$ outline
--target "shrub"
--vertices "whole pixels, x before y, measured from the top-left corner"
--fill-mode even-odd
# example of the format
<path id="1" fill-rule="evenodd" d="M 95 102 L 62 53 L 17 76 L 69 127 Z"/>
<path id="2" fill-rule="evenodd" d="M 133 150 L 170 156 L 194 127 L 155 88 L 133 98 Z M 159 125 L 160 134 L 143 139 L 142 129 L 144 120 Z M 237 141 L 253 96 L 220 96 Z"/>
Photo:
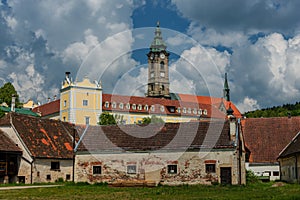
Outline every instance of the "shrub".
<path id="1" fill-rule="evenodd" d="M 255 175 L 253 171 L 249 170 L 247 170 L 246 173 L 246 182 L 249 183 L 256 183 L 260 181 L 258 177 Z"/>

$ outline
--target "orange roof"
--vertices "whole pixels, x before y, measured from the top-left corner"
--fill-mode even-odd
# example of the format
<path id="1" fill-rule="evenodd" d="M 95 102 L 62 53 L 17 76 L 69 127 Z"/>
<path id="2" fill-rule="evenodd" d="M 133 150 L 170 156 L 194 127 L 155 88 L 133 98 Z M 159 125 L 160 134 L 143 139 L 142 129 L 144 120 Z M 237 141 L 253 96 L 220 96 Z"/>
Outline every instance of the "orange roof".
<path id="1" fill-rule="evenodd" d="M 60 99 L 59 99 L 52 101 L 48 103 L 41 105 L 32 109 L 33 112 L 39 113 L 42 115 L 40 116 L 45 116 L 60 112 Z"/>
<path id="2" fill-rule="evenodd" d="M 132 96 L 128 96 L 109 94 L 102 94 L 102 107 L 103 111 L 120 111 L 142 113 L 165 114 L 169 115 L 188 116 L 195 116 L 199 115 L 200 110 L 204 111 L 204 110 L 208 111 L 206 115 L 202 114 L 202 117 L 211 118 L 224 118 L 226 115 L 219 110 L 222 102 L 227 110 L 230 105 L 234 112 L 233 114 L 238 118 L 242 116 L 240 112 L 234 104 L 225 100 L 221 98 L 205 96 L 198 96 L 187 94 L 178 94 L 180 100 L 175 100 L 159 98 L 144 97 Z M 32 110 L 35 112 L 40 112 L 41 116 L 45 116 L 57 113 L 59 113 L 60 107 L 60 99 L 53 101 L 37 107 Z M 132 109 L 132 104 L 136 104 L 136 109 Z M 129 109 L 126 106 L 127 102 L 131 105 Z M 182 112 L 176 112 L 179 107 Z M 116 106 L 111 105 L 115 101 Z M 118 106 L 122 102 L 123 107 Z M 148 110 L 144 108 L 148 104 Z M 109 102 L 109 105 L 106 105 L 105 102 Z M 154 105 L 154 109 L 149 109 Z"/>

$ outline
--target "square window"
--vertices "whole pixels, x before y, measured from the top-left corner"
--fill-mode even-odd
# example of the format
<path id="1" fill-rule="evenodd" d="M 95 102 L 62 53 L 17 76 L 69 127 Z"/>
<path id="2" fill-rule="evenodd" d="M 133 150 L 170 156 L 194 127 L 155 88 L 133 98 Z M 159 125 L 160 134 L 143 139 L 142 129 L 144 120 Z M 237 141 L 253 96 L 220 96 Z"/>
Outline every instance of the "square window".
<path id="1" fill-rule="evenodd" d="M 70 180 L 71 179 L 71 175 L 70 174 L 66 174 L 66 180 Z"/>
<path id="2" fill-rule="evenodd" d="M 101 174 L 102 172 L 102 167 L 100 166 L 93 166 L 93 174 Z"/>
<path id="3" fill-rule="evenodd" d="M 83 106 L 88 106 L 88 100 L 83 100 Z"/>
<path id="4" fill-rule="evenodd" d="M 215 173 L 216 171 L 216 167 L 215 166 L 217 165 L 213 164 L 207 164 L 205 165 L 206 171 L 206 173 Z"/>
<path id="5" fill-rule="evenodd" d="M 177 174 L 177 165 L 169 165 L 167 166 L 168 170 L 168 174 Z"/>
<path id="6" fill-rule="evenodd" d="M 49 174 L 45 176 L 47 177 L 46 178 L 47 180 L 51 180 L 51 175 Z"/>
<path id="7" fill-rule="evenodd" d="M 130 174 L 136 174 L 136 165 L 128 165 L 127 168 L 127 173 Z"/>
<path id="8" fill-rule="evenodd" d="M 279 176 L 279 171 L 273 171 L 273 176 Z"/>
<path id="9" fill-rule="evenodd" d="M 56 162 L 51 162 L 51 170 L 59 170 L 60 168 L 60 163 L 55 161 Z"/>

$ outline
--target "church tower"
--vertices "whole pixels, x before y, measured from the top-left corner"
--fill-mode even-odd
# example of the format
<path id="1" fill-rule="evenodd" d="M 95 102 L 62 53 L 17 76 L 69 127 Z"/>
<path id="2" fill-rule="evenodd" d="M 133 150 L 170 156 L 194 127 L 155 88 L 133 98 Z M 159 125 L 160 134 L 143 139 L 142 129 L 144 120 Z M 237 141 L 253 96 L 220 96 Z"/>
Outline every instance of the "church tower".
<path id="1" fill-rule="evenodd" d="M 149 53 L 147 54 L 148 58 L 148 83 L 147 96 L 149 97 L 166 98 L 170 98 L 169 87 L 169 70 L 168 68 L 169 54 L 166 50 L 166 45 L 163 40 L 161 35 L 161 31 L 159 26 L 159 22 L 157 22 L 157 26 L 155 32 L 155 36 L 153 41 L 151 44 Z"/>
<path id="2" fill-rule="evenodd" d="M 227 78 L 227 73 L 225 73 L 224 90 L 223 88 L 224 98 L 226 101 L 230 101 L 230 91 Z"/>

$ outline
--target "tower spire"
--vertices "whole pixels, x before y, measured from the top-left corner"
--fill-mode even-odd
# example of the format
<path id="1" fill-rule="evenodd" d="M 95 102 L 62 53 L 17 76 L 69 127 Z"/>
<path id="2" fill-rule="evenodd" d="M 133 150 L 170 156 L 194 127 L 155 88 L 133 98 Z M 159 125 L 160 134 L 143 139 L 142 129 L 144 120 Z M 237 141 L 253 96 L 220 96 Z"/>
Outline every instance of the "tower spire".
<path id="1" fill-rule="evenodd" d="M 225 73 L 224 90 L 223 88 L 224 98 L 226 101 L 230 101 L 230 91 L 227 78 L 227 73 Z"/>

